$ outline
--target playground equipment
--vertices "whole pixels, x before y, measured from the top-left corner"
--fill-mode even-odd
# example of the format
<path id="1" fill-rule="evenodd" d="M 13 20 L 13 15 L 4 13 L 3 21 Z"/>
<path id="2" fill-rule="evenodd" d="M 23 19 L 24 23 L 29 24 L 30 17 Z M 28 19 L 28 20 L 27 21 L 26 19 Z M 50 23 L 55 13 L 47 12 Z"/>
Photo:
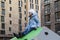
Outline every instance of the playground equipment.
<path id="1" fill-rule="evenodd" d="M 55 33 L 49 29 L 45 27 L 39 27 L 41 28 L 37 28 L 37 30 L 34 30 L 29 33 L 25 36 L 21 38 L 19 38 L 19 39 L 15 37 L 9 40 L 60 40 L 60 36 Z"/>

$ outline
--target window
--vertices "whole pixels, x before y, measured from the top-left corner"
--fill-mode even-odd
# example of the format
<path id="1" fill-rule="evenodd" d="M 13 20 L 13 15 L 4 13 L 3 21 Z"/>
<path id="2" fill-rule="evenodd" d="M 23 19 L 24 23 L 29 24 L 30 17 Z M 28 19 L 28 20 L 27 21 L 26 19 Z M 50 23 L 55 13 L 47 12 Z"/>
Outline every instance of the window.
<path id="1" fill-rule="evenodd" d="M 56 21 L 60 21 L 60 12 L 58 12 L 56 13 L 55 14 Z"/>
<path id="2" fill-rule="evenodd" d="M 22 30 L 21 20 L 19 20 L 19 28 L 21 32 Z"/>
<path id="3" fill-rule="evenodd" d="M 10 7 L 10 11 L 12 11 L 12 7 Z"/>
<path id="4" fill-rule="evenodd" d="M 22 13 L 19 13 L 20 18 L 22 18 Z"/>
<path id="5" fill-rule="evenodd" d="M 4 16 L 1 16 L 1 22 L 4 22 Z"/>
<path id="6" fill-rule="evenodd" d="M 26 3 L 26 0 L 23 1 Z"/>
<path id="7" fill-rule="evenodd" d="M 22 7 L 22 1 L 19 1 L 19 5 L 18 3 L 19 7 Z"/>
<path id="8" fill-rule="evenodd" d="M 0 33 L 5 35 L 5 30 L 0 30 Z"/>
<path id="9" fill-rule="evenodd" d="M 30 2 L 30 9 L 32 8 L 31 5 L 32 6 Z"/>
<path id="10" fill-rule="evenodd" d="M 60 12 L 58 12 L 55 14 L 57 19 L 60 19 Z"/>
<path id="11" fill-rule="evenodd" d="M 26 21 L 26 16 L 25 19 Z"/>
<path id="12" fill-rule="evenodd" d="M 22 10 L 20 6 L 19 8 L 19 12 L 23 11 Z"/>
<path id="13" fill-rule="evenodd" d="M 5 3 L 3 2 L 1 2 L 1 7 L 4 8 L 5 8 Z"/>
<path id="14" fill-rule="evenodd" d="M 50 15 L 45 15 L 45 22 L 49 22 L 50 20 Z"/>
<path id="15" fill-rule="evenodd" d="M 38 4 L 38 0 L 35 0 L 35 4 Z"/>
<path id="16" fill-rule="evenodd" d="M 55 32 L 58 33 L 56 32 L 60 31 L 60 24 L 59 23 L 55 25 Z"/>
<path id="17" fill-rule="evenodd" d="M 11 31 L 11 27 L 9 27 L 9 31 Z"/>
<path id="18" fill-rule="evenodd" d="M 50 0 L 44 0 L 44 3 L 45 5 L 50 4 Z"/>
<path id="19" fill-rule="evenodd" d="M 58 2 L 55 2 L 55 8 L 56 10 L 58 6 Z"/>
<path id="20" fill-rule="evenodd" d="M 19 24 L 21 24 L 21 20 L 19 20 Z"/>
<path id="21" fill-rule="evenodd" d="M 33 9 L 34 9 L 34 4 L 31 4 L 30 2 L 30 8 Z"/>
<path id="22" fill-rule="evenodd" d="M 22 25 L 19 26 L 20 31 L 22 31 Z"/>
<path id="23" fill-rule="evenodd" d="M 36 6 L 36 10 L 39 10 L 39 6 L 37 4 Z"/>
<path id="24" fill-rule="evenodd" d="M 2 9 L 2 14 L 5 15 L 5 9 Z"/>
<path id="25" fill-rule="evenodd" d="M 31 0 L 30 1 L 31 3 Z"/>
<path id="26" fill-rule="evenodd" d="M 11 0 L 9 0 L 9 4 L 11 4 Z"/>
<path id="27" fill-rule="evenodd" d="M 20 6 L 20 0 L 18 5 Z"/>
<path id="28" fill-rule="evenodd" d="M 32 0 L 32 4 L 33 2 L 33 0 Z"/>
<path id="29" fill-rule="evenodd" d="M 30 0 L 31 3 L 33 3 L 33 0 Z"/>
<path id="30" fill-rule="evenodd" d="M 12 24 L 12 21 L 10 21 L 10 24 Z"/>
<path id="31" fill-rule="evenodd" d="M 37 0 L 37 4 L 38 4 L 38 0 Z"/>
<path id="32" fill-rule="evenodd" d="M 24 11 L 24 14 L 26 14 L 26 11 Z"/>
<path id="33" fill-rule="evenodd" d="M 55 11 L 60 11 L 60 1 L 55 1 Z"/>
<path id="34" fill-rule="evenodd" d="M 44 12 L 46 13 L 50 13 L 50 5 L 46 5 L 44 8 Z"/>
<path id="35" fill-rule="evenodd" d="M 11 17 L 11 14 L 9 14 L 9 17 Z"/>
<path id="36" fill-rule="evenodd" d="M 26 6 L 25 4 L 25 8 L 26 10 Z"/>
<path id="37" fill-rule="evenodd" d="M 5 23 L 2 23 L 1 25 L 2 29 L 5 29 Z"/>
<path id="38" fill-rule="evenodd" d="M 34 4 L 32 4 L 32 9 L 34 9 Z"/>
<path id="39" fill-rule="evenodd" d="M 60 23 L 57 23 L 55 26 L 55 32 L 56 32 L 60 31 Z"/>

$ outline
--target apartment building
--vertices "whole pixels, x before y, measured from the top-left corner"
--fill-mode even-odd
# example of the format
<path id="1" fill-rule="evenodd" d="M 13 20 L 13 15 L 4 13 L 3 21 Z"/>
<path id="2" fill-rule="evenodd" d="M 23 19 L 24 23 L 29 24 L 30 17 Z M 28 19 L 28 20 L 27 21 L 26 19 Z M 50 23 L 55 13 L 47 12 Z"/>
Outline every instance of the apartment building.
<path id="1" fill-rule="evenodd" d="M 33 9 L 38 13 L 38 16 L 41 21 L 40 16 L 40 0 L 0 0 L 0 40 L 9 40 L 12 36 L 13 38 L 13 32 L 16 33 L 21 32 L 19 31 L 24 31 L 25 28 L 29 20 L 28 19 L 29 13 L 28 15 L 28 10 Z"/>
<path id="2" fill-rule="evenodd" d="M 41 20 L 42 26 L 45 26 L 57 33 L 60 31 L 60 0 L 41 0 L 41 18 L 42 22 Z"/>

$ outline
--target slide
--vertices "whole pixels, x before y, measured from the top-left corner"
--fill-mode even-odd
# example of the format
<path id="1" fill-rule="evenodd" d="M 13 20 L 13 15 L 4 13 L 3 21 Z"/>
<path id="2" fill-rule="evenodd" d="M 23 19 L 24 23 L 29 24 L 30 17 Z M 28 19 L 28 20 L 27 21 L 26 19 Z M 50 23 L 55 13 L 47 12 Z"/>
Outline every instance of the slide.
<path id="1" fill-rule="evenodd" d="M 42 30 L 42 28 L 40 27 L 38 28 L 36 29 L 38 30 L 34 30 L 29 33 L 23 37 L 18 39 L 18 38 L 15 37 L 9 40 L 33 40 L 33 38 L 37 36 Z"/>

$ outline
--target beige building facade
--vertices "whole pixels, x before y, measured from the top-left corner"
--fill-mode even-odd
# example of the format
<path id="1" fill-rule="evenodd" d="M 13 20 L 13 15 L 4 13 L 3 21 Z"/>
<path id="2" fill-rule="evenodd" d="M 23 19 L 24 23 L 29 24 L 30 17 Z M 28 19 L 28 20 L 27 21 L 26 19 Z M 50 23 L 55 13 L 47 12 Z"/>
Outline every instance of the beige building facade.
<path id="1" fill-rule="evenodd" d="M 20 31 L 24 31 L 24 29 L 26 26 L 28 22 L 28 17 L 29 13 L 28 15 L 28 10 L 33 9 L 38 13 L 38 16 L 41 21 L 40 14 L 40 0 L 0 0 L 0 40 L 7 40 L 11 38 L 13 33 L 14 31 L 14 33 L 18 33 Z"/>

